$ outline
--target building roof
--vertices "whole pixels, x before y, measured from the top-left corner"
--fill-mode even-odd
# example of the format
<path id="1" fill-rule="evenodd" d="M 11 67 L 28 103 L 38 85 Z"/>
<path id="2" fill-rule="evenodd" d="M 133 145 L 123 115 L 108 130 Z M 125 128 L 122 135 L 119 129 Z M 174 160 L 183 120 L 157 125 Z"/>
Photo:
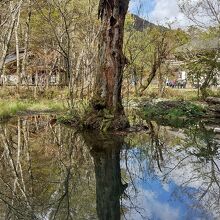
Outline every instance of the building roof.
<path id="1" fill-rule="evenodd" d="M 8 54 L 6 57 L 5 61 L 5 65 L 11 64 L 12 63 L 16 61 L 17 59 L 17 57 L 16 52 L 15 52 Z M 24 56 L 24 51 L 22 48 L 19 52 L 19 57 L 21 60 Z"/>

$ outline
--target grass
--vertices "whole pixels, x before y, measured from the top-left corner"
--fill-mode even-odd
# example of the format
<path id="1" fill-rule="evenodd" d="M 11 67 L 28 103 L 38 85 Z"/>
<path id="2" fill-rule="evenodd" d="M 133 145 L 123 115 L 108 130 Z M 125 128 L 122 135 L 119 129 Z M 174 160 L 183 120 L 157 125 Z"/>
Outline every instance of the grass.
<path id="1" fill-rule="evenodd" d="M 196 89 L 182 89 L 172 88 L 166 87 L 163 96 L 163 98 L 168 99 L 177 100 L 181 100 L 192 101 L 199 100 L 198 93 Z M 158 88 L 152 86 L 146 91 L 145 96 L 150 98 L 153 99 L 158 98 Z"/>
<path id="2" fill-rule="evenodd" d="M 15 87 L 0 87 L 0 119 L 11 117 L 21 112 L 28 111 L 63 111 L 67 109 L 68 88 L 63 88 L 51 87 L 46 90 L 38 90 L 37 94 L 35 93 L 34 88 L 20 88 L 19 93 Z M 185 106 L 181 105 L 179 109 L 173 109 L 169 111 L 158 112 L 158 108 L 152 106 L 146 112 L 145 108 L 145 114 L 155 117 L 159 115 L 164 115 L 163 117 L 171 118 L 175 118 L 184 116 L 189 117 L 194 116 L 201 113 L 200 109 L 197 109 L 196 105 L 191 105 Z M 194 102 L 198 101 L 197 93 L 197 89 L 176 89 L 166 88 L 163 98 L 171 100 L 191 101 Z M 132 100 L 136 103 L 144 103 L 150 100 L 158 98 L 158 90 L 155 86 L 151 86 L 146 91 L 145 95 L 141 97 L 136 97 L 133 93 L 129 98 L 132 102 Z M 81 100 L 75 101 L 75 106 L 73 110 L 69 109 L 69 113 L 71 116 L 75 114 L 80 117 L 85 114 L 88 109 L 88 100 L 84 101 Z M 220 96 L 219 90 L 213 90 L 211 95 Z M 126 103 L 126 94 L 124 99 Z M 77 112 L 74 111 L 77 109 Z"/>
<path id="3" fill-rule="evenodd" d="M 63 112 L 63 115 L 69 117 L 75 115 L 80 116 L 84 115 L 88 108 L 88 100 L 84 99 L 84 100 L 79 99 L 74 101 L 74 105 L 71 109 L 68 105 L 69 101 L 68 96 L 68 88 L 66 87 L 63 88 L 51 87 L 49 89 L 40 91 L 40 90 L 36 93 L 33 87 L 29 88 L 25 87 L 20 89 L 19 93 L 15 87 L 3 87 L 5 88 L 0 87 L 0 120 L 9 118 L 23 112 L 32 113 L 30 112 L 41 111 L 43 112 L 48 111 Z"/>
<path id="4" fill-rule="evenodd" d="M 193 88 L 182 89 L 166 87 L 164 91 L 163 98 L 167 99 L 176 100 L 195 101 L 200 101 L 201 99 L 201 91 L 200 94 L 199 98 L 198 96 L 198 90 Z M 158 90 L 157 86 L 153 85 L 152 85 L 145 91 L 144 96 L 150 98 L 150 99 L 154 99 L 158 98 Z M 213 89 L 208 89 L 208 96 L 220 97 L 220 88 L 211 88 Z"/>
<path id="5" fill-rule="evenodd" d="M 1 100 L 0 103 L 0 117 L 1 121 L 3 119 L 9 118 L 17 113 L 17 112 L 26 110 L 28 108 L 28 104 L 27 103 L 17 102 L 10 102 L 5 100 Z"/>
<path id="6" fill-rule="evenodd" d="M 39 102 L 37 101 L 31 102 L 30 101 L 28 110 L 35 111 L 45 111 L 49 110 L 54 111 L 62 111 L 66 109 L 66 105 L 61 101 L 57 100 L 40 100 Z"/>
<path id="7" fill-rule="evenodd" d="M 4 100 L 0 100 L 0 120 L 3 120 L 9 118 L 18 114 L 19 113 L 26 112 L 43 111 L 41 112 L 48 111 L 55 111 L 57 112 L 64 111 L 66 107 L 60 102 L 52 100 L 45 100 L 35 101 L 31 101 L 25 100 L 27 101 L 9 100 L 10 101 Z"/>
<path id="8" fill-rule="evenodd" d="M 67 107 L 66 100 L 67 95 L 67 91 L 65 89 L 51 88 L 49 90 L 41 92 L 40 90 L 37 95 L 37 97 L 33 90 L 26 88 L 21 89 L 18 93 L 15 87 L 7 87 L 5 88 L 1 88 L 0 91 L 0 120 L 3 120 L 9 118 L 18 114 L 22 112 L 47 111 L 57 111 L 55 112 L 65 111 Z"/>
<path id="9" fill-rule="evenodd" d="M 38 91 L 37 92 L 33 91 L 36 89 L 33 87 L 23 87 L 18 91 L 16 87 L 14 86 L 10 86 L 8 87 L 0 87 L 0 100 L 4 100 L 7 96 L 7 99 L 16 100 L 26 100 L 49 99 L 47 100 L 55 99 L 59 99 L 61 100 L 68 95 L 68 88 L 64 87 L 66 88 L 49 87 L 48 89 L 38 89 Z"/>

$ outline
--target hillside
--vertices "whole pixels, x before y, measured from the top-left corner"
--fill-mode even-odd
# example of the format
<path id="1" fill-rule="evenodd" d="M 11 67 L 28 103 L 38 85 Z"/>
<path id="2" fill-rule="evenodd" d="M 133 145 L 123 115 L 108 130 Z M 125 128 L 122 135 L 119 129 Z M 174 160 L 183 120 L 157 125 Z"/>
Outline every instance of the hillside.
<path id="1" fill-rule="evenodd" d="M 156 25 L 138 16 L 139 15 L 132 14 L 133 17 L 135 22 L 134 26 L 136 30 L 137 29 L 139 31 L 144 31 L 142 30 L 148 27 L 152 27 L 156 26 Z"/>

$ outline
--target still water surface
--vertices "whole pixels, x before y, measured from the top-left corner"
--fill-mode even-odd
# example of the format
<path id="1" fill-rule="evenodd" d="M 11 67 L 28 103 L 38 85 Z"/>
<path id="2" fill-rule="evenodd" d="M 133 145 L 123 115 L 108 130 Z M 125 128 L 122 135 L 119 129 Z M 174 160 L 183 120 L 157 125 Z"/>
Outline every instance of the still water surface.
<path id="1" fill-rule="evenodd" d="M 8 122 L 0 124 L 0 219 L 35 219 L 44 220 L 56 219 L 60 220 L 67 219 L 90 219 L 113 220 L 121 219 L 136 220 L 142 219 L 159 220 L 205 220 L 220 219 L 220 135 L 214 133 L 208 124 L 204 122 L 196 122 L 180 128 L 174 128 L 158 124 L 154 122 L 146 122 L 150 130 L 142 132 L 119 136 L 84 132 L 78 132 L 72 128 L 57 124 L 51 116 L 31 116 L 27 117 L 15 118 Z"/>

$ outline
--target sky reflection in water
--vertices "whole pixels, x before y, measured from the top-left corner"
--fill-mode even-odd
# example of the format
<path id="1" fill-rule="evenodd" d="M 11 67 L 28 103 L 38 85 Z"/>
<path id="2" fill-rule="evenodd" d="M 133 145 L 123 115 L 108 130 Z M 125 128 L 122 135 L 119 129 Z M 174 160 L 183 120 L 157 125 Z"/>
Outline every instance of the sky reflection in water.
<path id="1" fill-rule="evenodd" d="M 192 198 L 186 193 L 187 191 L 190 195 L 198 193 L 198 189 L 191 187 L 185 187 L 183 192 L 181 190 L 181 186 L 177 185 L 172 178 L 168 181 L 163 181 L 163 179 L 159 177 L 155 174 L 148 175 L 148 172 L 138 174 L 142 176 L 139 179 L 138 177 L 134 180 L 134 184 L 137 190 L 137 192 L 133 199 L 133 203 L 136 207 L 129 210 L 125 217 L 132 220 L 141 219 L 166 220 L 166 219 L 173 220 L 184 220 L 188 219 L 193 220 L 210 220 L 214 219 L 213 214 L 208 212 L 204 210 L 200 207 L 196 207 L 197 203 L 194 198 Z M 127 191 L 132 191 L 131 186 Z M 124 204 L 128 203 L 125 199 Z M 147 163 L 147 161 L 143 161 L 143 163 Z M 132 162 L 135 163 L 135 161 Z"/>
<path id="2" fill-rule="evenodd" d="M 0 124 L 0 150 L 1 154 L 0 171 L 0 219 L 121 219 L 136 220 L 142 219 L 163 220 L 205 220 L 220 219 L 219 206 L 220 187 L 219 182 L 220 176 L 219 143 L 220 138 L 206 128 L 206 124 L 197 123 L 187 128 L 177 129 L 161 126 L 153 122 L 148 125 L 150 129 L 147 133 L 131 134 L 126 137 L 115 137 L 114 135 L 79 133 L 73 129 L 57 124 L 50 124 L 51 118 L 46 116 L 33 118 L 19 118 L 4 124 Z"/>

